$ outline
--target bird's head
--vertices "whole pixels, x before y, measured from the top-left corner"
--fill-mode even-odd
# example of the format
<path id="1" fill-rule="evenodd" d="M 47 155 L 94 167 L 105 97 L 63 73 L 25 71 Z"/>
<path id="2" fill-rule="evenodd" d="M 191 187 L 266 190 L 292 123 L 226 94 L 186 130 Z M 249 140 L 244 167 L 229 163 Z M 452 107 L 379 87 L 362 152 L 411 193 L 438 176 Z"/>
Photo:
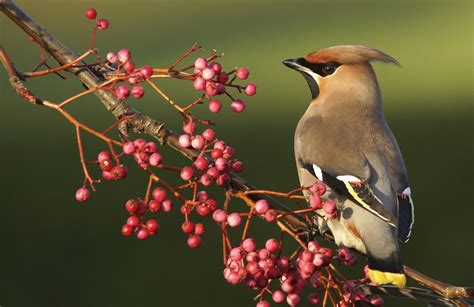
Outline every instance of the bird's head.
<path id="1" fill-rule="evenodd" d="M 301 73 L 306 80 L 310 88 L 313 100 L 322 94 L 327 95 L 336 92 L 341 95 L 341 91 L 357 88 L 361 90 L 365 89 L 369 90 L 374 89 L 378 92 L 378 87 L 375 75 L 369 62 L 377 61 L 399 65 L 398 61 L 392 57 L 378 50 L 358 45 L 341 45 L 327 48 L 309 54 L 301 58 L 284 60 L 283 64 Z"/>

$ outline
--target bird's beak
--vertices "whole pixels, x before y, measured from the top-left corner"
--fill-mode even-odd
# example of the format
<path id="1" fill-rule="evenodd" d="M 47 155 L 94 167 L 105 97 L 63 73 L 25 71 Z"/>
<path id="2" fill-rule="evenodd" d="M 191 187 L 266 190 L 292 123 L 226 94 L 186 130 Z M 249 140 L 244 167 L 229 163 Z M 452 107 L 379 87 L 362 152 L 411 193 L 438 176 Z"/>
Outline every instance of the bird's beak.
<path id="1" fill-rule="evenodd" d="M 297 58 L 299 59 L 288 59 L 283 61 L 282 63 L 286 66 L 295 70 L 300 71 L 304 70 L 305 67 L 302 64 L 301 58 Z"/>

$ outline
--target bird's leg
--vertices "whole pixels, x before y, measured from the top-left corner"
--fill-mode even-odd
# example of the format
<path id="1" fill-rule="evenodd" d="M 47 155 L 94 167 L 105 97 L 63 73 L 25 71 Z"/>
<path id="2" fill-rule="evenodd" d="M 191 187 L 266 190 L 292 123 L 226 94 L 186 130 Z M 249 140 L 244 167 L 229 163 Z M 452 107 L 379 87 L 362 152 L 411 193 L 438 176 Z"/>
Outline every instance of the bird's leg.
<path id="1" fill-rule="evenodd" d="M 450 299 L 459 298 L 470 298 L 474 297 L 474 288 L 470 287 L 464 287 L 456 286 L 444 283 L 440 281 L 436 280 L 417 271 L 409 267 L 404 266 L 404 272 L 409 276 L 419 283 L 429 288 L 445 297 Z"/>

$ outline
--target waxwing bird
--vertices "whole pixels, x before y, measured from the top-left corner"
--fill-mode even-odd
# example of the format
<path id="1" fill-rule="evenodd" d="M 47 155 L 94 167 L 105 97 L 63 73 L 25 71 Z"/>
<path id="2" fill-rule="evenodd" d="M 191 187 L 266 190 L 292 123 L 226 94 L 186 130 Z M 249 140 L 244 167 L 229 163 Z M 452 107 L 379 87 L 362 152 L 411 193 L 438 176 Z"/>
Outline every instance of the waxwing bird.
<path id="1" fill-rule="evenodd" d="M 294 144 L 295 155 L 300 184 L 307 188 L 318 180 L 323 182 L 329 187 L 326 196 L 336 201 L 340 214 L 334 218 L 320 217 L 316 218 L 320 231 L 330 231 L 334 237 L 336 244 L 355 249 L 368 256 L 369 276 L 372 281 L 379 284 L 392 284 L 403 288 L 406 282 L 399 250 L 398 241 L 407 242 L 410 236 L 414 220 L 413 204 L 405 165 L 398 145 L 384 117 L 379 86 L 370 62 L 377 61 L 399 65 L 395 59 L 381 51 L 362 46 L 350 45 L 342 45 L 320 50 L 309 54 L 301 58 L 284 60 L 285 65 L 301 73 L 309 85 L 312 98 L 308 108 L 297 125 Z"/>

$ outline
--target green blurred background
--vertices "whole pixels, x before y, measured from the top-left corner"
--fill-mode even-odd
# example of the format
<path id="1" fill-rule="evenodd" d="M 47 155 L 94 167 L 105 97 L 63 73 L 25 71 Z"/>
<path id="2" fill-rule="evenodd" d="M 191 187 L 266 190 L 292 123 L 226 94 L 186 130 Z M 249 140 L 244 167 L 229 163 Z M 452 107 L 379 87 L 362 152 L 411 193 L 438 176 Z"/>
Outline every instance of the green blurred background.
<path id="1" fill-rule="evenodd" d="M 212 117 L 217 123 L 219 136 L 236 147 L 247 168 L 243 176 L 260 187 L 285 191 L 298 186 L 292 147 L 294 127 L 309 102 L 309 91 L 303 78 L 281 65 L 282 60 L 332 45 L 348 43 L 362 44 L 383 50 L 399 60 L 403 68 L 375 64 L 384 99 L 386 115 L 404 154 L 416 203 L 416 221 L 413 238 L 402 250 L 405 263 L 445 282 L 474 286 L 473 207 L 473 1 L 468 1 L 211 1 L 24 1 L 16 2 L 67 45 L 79 51 L 87 48 L 92 23 L 84 18 L 84 10 L 93 5 L 102 17 L 110 19 L 111 29 L 98 34 L 97 46 L 102 53 L 126 47 L 131 49 L 136 63 L 165 67 L 194 42 L 199 42 L 208 51 L 214 48 L 224 52 L 223 67 L 246 66 L 251 70 L 251 81 L 258 84 L 258 94 L 248 99 L 248 111 L 238 116 L 226 110 L 222 115 Z M 158 236 L 144 242 L 122 236 L 119 229 L 127 217 L 122 205 L 126 199 L 143 195 L 146 177 L 134 166 L 127 181 L 102 184 L 88 203 L 77 205 L 73 194 L 82 181 L 73 128 L 55 113 L 26 103 L 13 94 L 3 69 L 0 74 L 2 146 L 0 151 L 1 169 L 2 221 L 0 225 L 0 306 L 253 306 L 251 290 L 228 285 L 223 278 L 218 230 L 210 224 L 202 246 L 196 250 L 188 249 L 179 228 L 181 218 L 178 210 L 167 216 L 160 216 L 161 230 Z M 0 41 L 20 69 L 28 70 L 38 62 L 38 52 L 20 31 L 3 14 L 0 18 Z M 46 99 L 58 101 L 83 89 L 74 79 L 62 81 L 53 75 L 27 83 L 35 93 Z M 113 121 L 95 98 L 89 96 L 69 109 L 93 127 L 104 127 Z M 176 130 L 180 119 L 163 101 L 149 92 L 135 107 L 165 121 Z M 197 97 L 190 84 L 166 80 L 159 84 L 179 102 L 189 102 Z M 86 137 L 88 155 L 91 159 L 104 145 Z M 387 306 L 419 306 L 424 304 L 407 301 L 389 300 Z M 197 112 L 204 117 L 211 116 L 203 105 Z M 167 155 L 169 163 L 181 163 L 182 159 Z"/>

